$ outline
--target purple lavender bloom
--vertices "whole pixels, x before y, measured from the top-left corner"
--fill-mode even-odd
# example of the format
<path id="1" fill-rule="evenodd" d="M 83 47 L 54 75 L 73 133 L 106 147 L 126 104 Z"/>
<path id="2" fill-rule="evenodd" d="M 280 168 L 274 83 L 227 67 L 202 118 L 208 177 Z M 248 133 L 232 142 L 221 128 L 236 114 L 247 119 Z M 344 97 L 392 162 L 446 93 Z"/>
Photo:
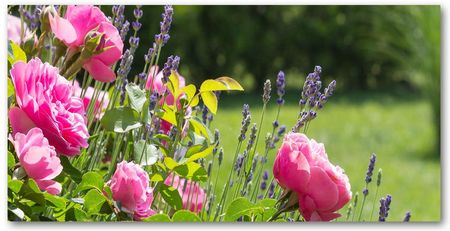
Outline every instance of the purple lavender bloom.
<path id="1" fill-rule="evenodd" d="M 403 221 L 405 222 L 409 222 L 411 217 L 411 213 L 409 211 L 407 212 L 406 213 Z"/>
<path id="2" fill-rule="evenodd" d="M 171 5 L 166 5 L 164 8 L 164 13 L 162 13 L 162 20 L 160 23 L 160 34 L 154 37 L 157 44 L 162 45 L 166 44 L 168 41 L 170 37 L 168 34 L 171 26 L 173 14 L 173 9 Z"/>
<path id="3" fill-rule="evenodd" d="M 279 125 L 278 121 L 276 119 L 272 124 L 274 128 L 277 128 Z"/>
<path id="4" fill-rule="evenodd" d="M 373 171 L 375 166 L 376 160 L 376 155 L 373 153 L 370 158 L 369 164 L 368 167 L 366 174 L 365 180 L 366 184 L 370 183 L 372 180 Z"/>
<path id="5" fill-rule="evenodd" d="M 180 61 L 180 57 L 178 56 L 174 56 L 172 63 L 171 71 L 172 70 L 177 71 L 178 69 L 178 68 Z"/>
<path id="6" fill-rule="evenodd" d="M 205 125 L 207 122 L 207 116 L 209 112 L 208 108 L 204 105 L 202 107 L 202 121 Z"/>
<path id="7" fill-rule="evenodd" d="M 269 175 L 267 170 L 266 169 L 263 173 L 262 179 L 264 180 L 268 180 Z"/>
<path id="8" fill-rule="evenodd" d="M 364 188 L 362 192 L 364 196 L 367 196 L 369 192 L 367 188 Z"/>
<path id="9" fill-rule="evenodd" d="M 244 103 L 242 112 L 243 118 L 244 118 L 248 117 L 246 116 L 250 114 L 249 107 L 249 105 L 247 104 L 245 104 Z"/>
<path id="10" fill-rule="evenodd" d="M 269 187 L 268 196 L 269 198 L 273 198 L 274 196 L 275 187 L 275 183 L 273 182 L 272 181 Z"/>
<path id="11" fill-rule="evenodd" d="M 285 75 L 283 71 L 280 71 L 277 76 L 277 80 L 276 82 L 278 98 L 276 102 L 277 102 L 278 105 L 280 105 L 284 104 L 284 100 L 283 97 L 285 93 Z"/>
<path id="12" fill-rule="evenodd" d="M 264 104 L 267 104 L 270 99 L 271 89 L 271 83 L 269 79 L 267 79 L 264 84 L 263 91 L 263 98 L 262 96 Z"/>
<path id="13" fill-rule="evenodd" d="M 223 158 L 223 150 L 221 147 L 219 150 L 218 160 L 219 166 L 221 165 Z"/>
<path id="14" fill-rule="evenodd" d="M 384 222 L 388 216 L 390 208 L 391 201 L 392 199 L 391 195 L 388 194 L 386 197 L 387 198 L 382 198 L 380 201 L 379 219 L 379 221 Z"/>
<path id="15" fill-rule="evenodd" d="M 163 83 L 167 83 L 168 81 L 169 76 L 170 76 L 173 63 L 174 58 L 172 55 L 168 57 L 166 63 L 165 63 L 162 71 L 163 73 L 163 77 L 162 79 Z"/>
<path id="16" fill-rule="evenodd" d="M 155 91 L 150 95 L 149 100 L 149 111 L 153 111 L 156 106 L 156 104 L 158 100 L 159 96 L 157 92 Z"/>
<path id="17" fill-rule="evenodd" d="M 123 24 L 120 30 L 120 35 L 122 40 L 124 41 L 129 30 L 130 24 L 128 20 L 126 20 Z"/>
<path id="18" fill-rule="evenodd" d="M 281 125 L 283 126 L 280 126 L 277 133 L 278 133 L 278 137 L 279 135 L 280 137 L 284 134 L 286 130 L 286 126 L 285 125 Z"/>
<path id="19" fill-rule="evenodd" d="M 134 31 L 139 31 L 142 26 L 142 24 L 138 21 L 133 21 L 132 23 L 132 27 Z"/>
<path id="20" fill-rule="evenodd" d="M 142 11 L 141 6 L 136 6 L 136 7 L 133 12 L 135 18 L 138 19 L 142 18 L 143 14 L 143 9 Z"/>
<path id="21" fill-rule="evenodd" d="M 267 188 L 267 184 L 266 181 L 262 181 L 260 185 L 260 189 L 263 190 L 265 190 Z"/>

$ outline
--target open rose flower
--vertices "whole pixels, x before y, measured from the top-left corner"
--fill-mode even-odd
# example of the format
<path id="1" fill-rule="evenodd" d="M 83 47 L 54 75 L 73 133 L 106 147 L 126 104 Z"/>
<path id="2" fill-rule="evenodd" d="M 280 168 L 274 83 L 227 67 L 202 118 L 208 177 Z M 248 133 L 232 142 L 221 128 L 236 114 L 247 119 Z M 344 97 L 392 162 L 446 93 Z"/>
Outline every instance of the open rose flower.
<path id="1" fill-rule="evenodd" d="M 130 162 L 123 161 L 118 164 L 115 172 L 111 179 L 110 184 L 114 201 L 119 202 L 120 206 L 123 211 L 133 215 L 135 220 L 140 220 L 155 214 L 156 212 L 150 209 L 153 199 L 153 194 L 152 190 L 149 186 L 149 178 L 147 173 L 137 164 Z"/>
<path id="2" fill-rule="evenodd" d="M 328 221 L 336 218 L 340 216 L 336 211 L 343 207 L 351 198 L 350 184 L 348 178 L 340 167 L 330 163 L 323 144 L 319 144 L 313 139 L 309 140 L 304 134 L 296 133 L 289 133 L 285 137 L 282 145 L 276 157 L 273 170 L 274 176 L 282 188 L 294 191 L 297 195 L 299 199 L 299 209 L 306 221 Z"/>
<path id="3" fill-rule="evenodd" d="M 170 175 L 165 179 L 165 184 L 173 187 L 177 189 L 182 199 L 183 203 L 183 208 L 188 210 L 199 213 L 202 209 L 204 200 L 206 199 L 206 195 L 203 189 L 199 185 L 199 183 L 184 179 L 176 175 Z"/>
<path id="4" fill-rule="evenodd" d="M 80 149 L 88 147 L 87 139 L 90 137 L 86 125 L 85 112 L 83 104 L 79 97 L 74 96 L 74 90 L 71 83 L 58 74 L 58 68 L 54 67 L 47 63 L 42 63 L 40 59 L 34 58 L 27 63 L 19 61 L 14 64 L 10 72 L 12 81 L 15 89 L 17 107 L 12 107 L 9 112 L 9 117 L 14 134 L 18 132 L 26 134 L 28 130 L 34 127 L 39 127 L 51 145 L 55 147 L 57 152 L 69 156 L 79 155 Z"/>
<path id="5" fill-rule="evenodd" d="M 110 67 L 121 58 L 123 47 L 123 42 L 117 29 L 108 19 L 98 7 L 88 5 L 72 6 L 73 5 L 67 7 L 67 11 L 63 19 L 57 15 L 53 16 L 49 14 L 49 20 L 52 31 L 56 37 L 72 50 L 78 50 L 84 43 L 86 35 L 93 30 L 105 35 L 105 42 L 103 46 L 108 49 L 101 53 L 88 58 L 84 63 L 83 68 L 88 71 L 93 78 L 99 81 L 106 82 L 112 82 L 116 77 L 114 72 Z"/>
<path id="6" fill-rule="evenodd" d="M 95 116 L 94 118 L 99 119 L 101 119 L 108 105 L 109 101 L 109 97 L 108 92 L 104 91 L 99 91 L 98 95 L 94 104 L 93 112 Z M 75 92 L 75 96 L 81 97 L 83 102 L 84 107 L 87 113 L 87 111 L 90 103 L 95 97 L 94 98 L 95 89 L 92 87 L 87 87 L 82 98 L 82 88 L 79 87 L 79 84 L 76 80 L 74 84 Z"/>
<path id="7" fill-rule="evenodd" d="M 27 176 L 35 180 L 41 190 L 43 190 L 55 195 L 61 193 L 61 184 L 53 180 L 57 176 L 60 174 L 63 168 L 53 146 L 50 146 L 48 141 L 44 136 L 41 129 L 37 128 L 33 128 L 26 133 L 27 134 L 16 133 L 14 137 L 10 136 L 10 140 L 14 145 L 16 153 L 19 159 L 20 164 L 25 171 Z"/>

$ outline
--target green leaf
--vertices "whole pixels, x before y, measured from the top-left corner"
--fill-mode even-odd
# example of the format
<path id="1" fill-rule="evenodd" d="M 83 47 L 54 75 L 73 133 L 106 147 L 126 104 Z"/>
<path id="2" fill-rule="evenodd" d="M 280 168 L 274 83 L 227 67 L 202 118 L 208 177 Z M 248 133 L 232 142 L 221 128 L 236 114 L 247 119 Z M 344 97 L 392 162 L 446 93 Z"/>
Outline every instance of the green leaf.
<path id="1" fill-rule="evenodd" d="M 264 212 L 260 218 L 259 221 L 267 221 L 277 210 L 275 207 L 276 202 L 278 202 L 274 199 L 266 198 L 257 202 L 256 204 L 261 206 L 264 208 Z"/>
<path id="2" fill-rule="evenodd" d="M 186 210 L 180 210 L 176 212 L 175 213 L 172 217 L 173 222 L 201 222 L 202 220 L 194 213 L 190 211 Z"/>
<path id="3" fill-rule="evenodd" d="M 12 65 L 18 61 L 22 61 L 27 62 L 27 59 L 26 54 L 20 47 L 20 46 L 12 41 L 11 40 L 8 44 L 8 60 L 11 65 Z"/>
<path id="4" fill-rule="evenodd" d="M 195 85 L 191 84 L 190 84 L 186 86 L 181 89 L 181 92 L 184 92 L 186 94 L 188 102 L 189 101 L 194 98 L 194 96 L 196 92 L 196 88 Z"/>
<path id="5" fill-rule="evenodd" d="M 139 116 L 132 108 L 128 107 L 117 107 L 119 108 L 114 108 L 105 112 L 105 113 L 100 122 L 107 131 L 113 131 L 119 133 L 124 133 L 137 128 L 141 127 L 143 125 L 139 121 Z"/>
<path id="6" fill-rule="evenodd" d="M 202 136 L 208 140 L 208 143 L 210 140 L 210 134 L 209 130 L 203 122 L 201 122 L 198 118 L 194 117 L 191 117 L 193 118 L 189 119 L 190 127 L 192 127 L 195 133 Z"/>
<path id="7" fill-rule="evenodd" d="M 128 85 L 127 83 L 126 89 L 128 96 L 131 108 L 132 108 L 138 112 L 141 112 L 144 105 L 146 101 L 146 96 L 145 91 L 140 88 L 140 87 L 133 83 L 129 83 Z"/>
<path id="8" fill-rule="evenodd" d="M 7 85 L 8 83 L 7 90 L 7 94 L 8 98 L 14 95 L 15 93 L 15 89 L 11 79 L 9 78 L 7 78 Z"/>
<path id="9" fill-rule="evenodd" d="M 21 188 L 22 188 L 23 182 L 19 180 L 9 180 L 8 183 L 8 188 L 12 191 L 17 194 L 19 193 Z"/>
<path id="10" fill-rule="evenodd" d="M 10 152 L 8 150 L 8 169 L 12 169 L 15 165 L 16 164 L 14 155 Z"/>
<path id="11" fill-rule="evenodd" d="M 185 178 L 195 181 L 206 181 L 208 176 L 206 170 L 199 164 L 195 162 L 190 162 L 178 166 L 174 168 L 174 171 L 179 175 Z"/>
<path id="12" fill-rule="evenodd" d="M 102 194 L 96 189 L 92 189 L 85 195 L 84 200 L 84 206 L 85 212 L 86 210 L 88 214 L 98 213 L 102 207 L 106 200 Z"/>
<path id="13" fill-rule="evenodd" d="M 185 161 L 187 162 L 191 162 L 201 158 L 205 158 L 207 156 L 211 153 L 212 153 L 213 149 L 214 149 L 214 145 L 211 145 L 202 151 L 192 155 Z"/>
<path id="14" fill-rule="evenodd" d="M 204 145 L 200 144 L 196 144 L 191 146 L 187 149 L 185 156 L 185 158 L 188 158 L 194 154 L 195 154 L 201 151 L 204 147 Z"/>
<path id="15" fill-rule="evenodd" d="M 207 79 L 201 84 L 200 88 L 200 92 L 206 92 L 217 91 L 228 90 L 228 88 L 222 82 L 215 80 L 211 79 Z"/>
<path id="16" fill-rule="evenodd" d="M 168 88 L 169 90 L 172 94 L 175 100 L 176 99 L 177 99 L 179 95 L 179 76 L 175 71 L 171 71 L 171 75 L 169 77 Z"/>
<path id="17" fill-rule="evenodd" d="M 162 119 L 163 119 L 173 125 L 177 126 L 177 121 L 175 111 L 173 110 L 169 107 L 165 105 L 163 106 L 165 109 L 160 111 L 156 114 Z"/>
<path id="18" fill-rule="evenodd" d="M 82 210 L 78 208 L 74 207 L 72 207 L 66 212 L 65 217 L 65 221 L 89 221 L 88 215 Z"/>
<path id="19" fill-rule="evenodd" d="M 171 170 L 175 168 L 177 165 L 178 167 L 178 163 L 176 161 L 169 157 L 165 157 L 164 159 L 164 163 L 168 169 L 169 168 Z"/>
<path id="20" fill-rule="evenodd" d="M 82 191 L 89 189 L 96 189 L 100 192 L 104 191 L 103 190 L 104 183 L 103 178 L 101 175 L 96 172 L 87 172 L 82 176 L 82 180 L 78 186 L 76 187 L 75 192 L 74 190 L 75 195 Z"/>
<path id="21" fill-rule="evenodd" d="M 48 203 L 46 204 L 52 207 L 58 208 L 62 209 L 65 208 L 66 204 L 66 200 L 65 198 L 50 194 L 46 192 L 44 194 L 45 199 Z"/>
<path id="22" fill-rule="evenodd" d="M 216 114 L 218 105 L 218 101 L 216 96 L 213 92 L 207 91 L 205 92 L 201 92 L 201 95 L 203 102 L 207 108 L 212 112 L 210 113 Z"/>
<path id="23" fill-rule="evenodd" d="M 228 222 L 235 221 L 241 216 L 248 215 L 250 215 L 249 216 L 255 213 L 262 213 L 264 212 L 264 208 L 262 206 L 251 203 L 247 198 L 241 197 L 236 199 L 229 205 L 224 218 L 224 221 Z"/>
<path id="24" fill-rule="evenodd" d="M 135 162 L 140 164 L 142 166 L 147 166 L 152 165 L 157 162 L 159 155 L 158 156 L 159 152 L 158 149 L 155 145 L 147 143 L 146 142 L 145 140 L 140 140 L 137 142 L 135 142 L 134 147 L 134 158 Z"/>
<path id="25" fill-rule="evenodd" d="M 164 179 L 161 174 L 157 173 L 155 173 L 155 174 L 151 176 L 150 181 L 155 182 L 159 182 L 164 181 Z"/>
<path id="26" fill-rule="evenodd" d="M 36 183 L 33 179 L 29 178 L 23 183 L 21 188 L 18 194 L 22 196 L 22 198 L 24 198 L 32 201 L 40 205 L 45 205 L 46 203 L 45 199 L 43 194 Z"/>
<path id="27" fill-rule="evenodd" d="M 66 156 L 62 155 L 60 155 L 60 158 L 61 164 L 63 167 L 63 171 L 70 176 L 70 177 L 74 182 L 79 183 L 81 182 L 82 178 L 82 173 L 76 168 L 72 166 L 69 160 Z"/>
<path id="28" fill-rule="evenodd" d="M 157 214 L 153 215 L 149 217 L 142 220 L 142 221 L 147 222 L 171 222 L 171 220 L 169 216 L 165 214 Z"/>
<path id="29" fill-rule="evenodd" d="M 165 184 L 161 184 L 160 189 L 160 193 L 163 198 L 173 209 L 177 210 L 182 209 L 183 204 L 179 193 L 178 190 L 172 187 Z"/>
<path id="30" fill-rule="evenodd" d="M 235 80 L 232 78 L 225 76 L 215 79 L 220 82 L 226 86 L 228 90 L 235 90 L 244 91 L 244 90 L 240 84 Z"/>

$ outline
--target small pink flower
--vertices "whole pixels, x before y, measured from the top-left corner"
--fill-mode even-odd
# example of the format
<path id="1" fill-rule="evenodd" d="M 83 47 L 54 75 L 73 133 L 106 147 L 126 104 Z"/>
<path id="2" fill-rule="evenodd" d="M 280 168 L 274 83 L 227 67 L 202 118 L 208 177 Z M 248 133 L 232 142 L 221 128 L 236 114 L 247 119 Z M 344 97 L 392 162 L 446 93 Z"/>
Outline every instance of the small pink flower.
<path id="1" fill-rule="evenodd" d="M 17 107 L 12 107 L 9 112 L 9 117 L 14 134 L 18 132 L 26 134 L 32 127 L 39 127 L 51 145 L 55 147 L 57 152 L 69 156 L 79 155 L 80 149 L 88 147 L 87 139 L 90 137 L 86 126 L 85 112 L 83 104 L 79 97 L 74 96 L 74 90 L 71 83 L 63 77 L 59 75 L 59 70 L 47 63 L 42 63 L 40 59 L 35 58 L 26 63 L 20 61 L 15 63 L 10 71 L 11 77 L 15 90 Z"/>
<path id="2" fill-rule="evenodd" d="M 20 44 L 31 37 L 32 35 L 31 31 L 30 31 L 27 26 L 25 22 L 24 25 L 23 23 L 24 29 L 23 41 L 21 41 L 21 19 L 17 17 L 12 15 L 8 15 L 7 22 L 7 35 L 9 40 L 11 40 L 17 44 L 21 45 Z"/>
<path id="3" fill-rule="evenodd" d="M 178 190 L 183 202 L 183 208 L 197 213 L 201 211 L 203 206 L 203 202 L 206 200 L 206 195 L 203 189 L 199 185 L 199 183 L 184 179 L 176 175 L 170 174 L 166 179 L 164 183 L 177 189 Z"/>
<path id="4" fill-rule="evenodd" d="M 53 146 L 50 146 L 48 141 L 44 136 L 40 128 L 33 128 L 28 131 L 26 135 L 21 133 L 15 133 L 14 139 L 10 135 L 10 140 L 14 145 L 16 153 L 19 158 L 19 162 L 29 177 L 35 180 L 41 190 L 43 190 L 55 195 L 61 193 L 61 184 L 53 180 L 57 176 L 60 174 L 63 168 Z"/>
<path id="5" fill-rule="evenodd" d="M 319 143 L 312 139 L 310 141 L 304 134 L 296 133 L 289 133 L 285 137 L 282 145 L 276 157 L 273 170 L 274 176 L 282 188 L 293 191 L 298 194 L 299 202 L 299 209 L 306 221 L 328 221 L 336 218 L 341 215 L 336 212 L 345 205 L 351 198 L 350 184 L 348 178 L 340 167 L 330 163 L 323 144 Z"/>
<path id="6" fill-rule="evenodd" d="M 94 105 L 93 113 L 95 114 L 95 118 L 99 120 L 103 117 L 104 112 L 107 108 L 109 101 L 109 97 L 108 92 L 104 91 L 100 91 L 98 94 L 96 101 Z M 84 95 L 82 98 L 83 104 L 86 111 L 88 110 L 88 107 L 91 101 L 94 97 L 94 93 L 95 89 L 94 88 L 89 86 L 85 91 Z M 79 84 L 76 80 L 74 84 L 75 91 L 74 95 L 80 97 L 81 97 L 82 91 L 82 90 L 79 86 Z"/>
<path id="7" fill-rule="evenodd" d="M 168 91 L 167 87 L 163 84 L 162 80 L 163 76 L 163 72 L 161 71 L 158 72 L 159 68 L 158 66 L 152 66 L 148 75 L 146 85 L 147 90 L 153 89 L 151 90 L 158 92 L 159 95 L 162 95 Z M 172 126 L 173 125 L 164 120 L 161 120 L 161 130 L 164 134 L 168 134 Z M 174 105 L 174 99 L 173 95 L 169 92 L 165 99 L 165 103 L 168 105 Z M 184 77 L 178 74 L 179 78 L 178 77 L 179 83 L 179 89 L 185 87 L 185 81 Z M 179 99 L 183 96 L 180 95 L 175 103 L 180 107 Z M 191 111 L 192 111 L 190 107 L 187 110 L 186 115 L 190 115 Z M 188 123 L 183 125 L 183 130 L 187 129 Z M 162 106 L 164 103 L 163 98 L 159 102 Z"/>
<path id="8" fill-rule="evenodd" d="M 84 43 L 85 37 L 90 31 L 94 30 L 105 35 L 106 43 L 105 41 L 104 47 L 108 47 L 108 49 L 100 54 L 91 56 L 84 64 L 83 68 L 87 70 L 92 76 L 95 79 L 102 82 L 109 82 L 114 81 L 116 77 L 114 71 L 109 67 L 121 58 L 123 47 L 123 42 L 117 29 L 108 19 L 98 7 L 87 5 L 74 6 L 70 4 L 64 17 L 64 19 L 57 15 L 53 16 L 49 14 L 49 19 L 51 28 L 56 37 L 63 42 L 72 50 L 78 50 Z"/>
<path id="9" fill-rule="evenodd" d="M 111 179 L 110 186 L 111 184 L 112 196 L 115 202 L 119 202 L 122 210 L 133 215 L 137 221 L 155 214 L 156 212 L 150 208 L 153 200 L 153 194 L 152 190 L 149 186 L 149 178 L 147 173 L 138 165 L 131 162 L 122 161 L 122 162 L 118 164 L 115 172 Z"/>

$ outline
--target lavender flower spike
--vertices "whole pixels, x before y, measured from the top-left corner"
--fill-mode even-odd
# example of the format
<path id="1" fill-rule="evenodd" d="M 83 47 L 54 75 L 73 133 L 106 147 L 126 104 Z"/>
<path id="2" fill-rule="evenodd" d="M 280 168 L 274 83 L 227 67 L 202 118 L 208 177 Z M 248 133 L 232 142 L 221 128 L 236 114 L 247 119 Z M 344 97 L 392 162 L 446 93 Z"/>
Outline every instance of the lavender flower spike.
<path id="1" fill-rule="evenodd" d="M 366 184 L 370 183 L 372 180 L 373 171 L 375 166 L 376 160 L 376 155 L 373 153 L 370 158 L 369 164 L 368 167 L 366 174 L 365 180 Z"/>
<path id="2" fill-rule="evenodd" d="M 409 222 L 411 217 L 411 213 L 408 211 L 405 215 L 403 222 L 404 221 L 405 222 Z"/>
<path id="3" fill-rule="evenodd" d="M 266 80 L 264 84 L 263 99 L 264 104 L 267 104 L 270 99 L 271 89 L 271 84 L 270 80 Z"/>
<path id="4" fill-rule="evenodd" d="M 278 105 L 282 105 L 284 104 L 284 100 L 283 97 L 285 93 L 285 75 L 283 71 L 280 71 L 278 74 L 276 83 L 277 89 L 278 98 L 276 102 L 277 102 Z"/>

